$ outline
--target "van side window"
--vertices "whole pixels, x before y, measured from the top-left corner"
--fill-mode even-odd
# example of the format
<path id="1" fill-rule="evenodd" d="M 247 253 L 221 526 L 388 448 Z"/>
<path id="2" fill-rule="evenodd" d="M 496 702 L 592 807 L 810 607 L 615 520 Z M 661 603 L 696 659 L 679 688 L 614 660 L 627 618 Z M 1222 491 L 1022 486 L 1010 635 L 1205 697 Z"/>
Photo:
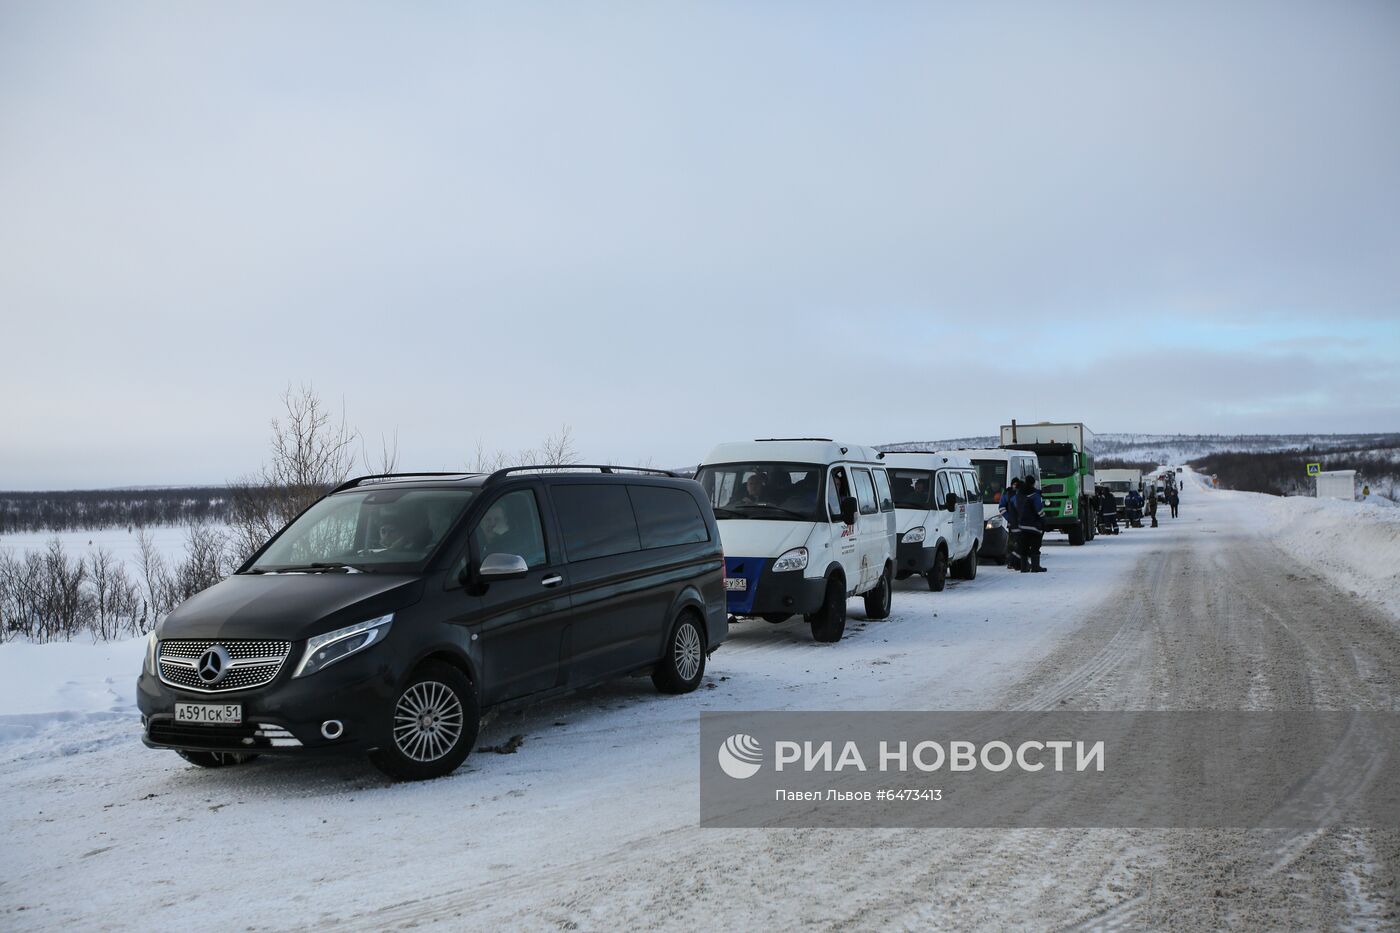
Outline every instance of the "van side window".
<path id="1" fill-rule="evenodd" d="M 568 559 L 578 561 L 636 551 L 641 549 L 639 532 L 627 491 L 622 485 L 601 484 L 553 485 L 551 492 Z"/>
<path id="2" fill-rule="evenodd" d="M 639 529 L 641 547 L 646 549 L 709 541 L 709 531 L 697 503 L 689 493 L 681 489 L 640 486 L 627 486 Z"/>
<path id="3" fill-rule="evenodd" d="M 935 483 L 935 498 L 934 507 L 941 509 L 946 502 L 948 493 L 951 491 L 947 471 L 938 471 Z"/>
<path id="4" fill-rule="evenodd" d="M 864 515 L 875 514 L 879 511 L 876 499 L 874 485 L 869 471 L 864 469 L 852 469 L 860 513 Z"/>
<path id="5" fill-rule="evenodd" d="M 963 471 L 963 477 L 964 485 L 967 493 L 966 502 L 979 501 L 981 498 L 981 491 L 978 485 L 978 479 L 975 472 L 967 471 Z"/>
<path id="6" fill-rule="evenodd" d="M 894 511 L 894 505 L 888 472 L 882 469 L 876 469 L 874 473 L 879 502 L 880 512 Z"/>
<path id="7" fill-rule="evenodd" d="M 831 471 L 828 484 L 828 510 L 830 518 L 834 522 L 840 521 L 841 515 L 841 499 L 851 495 L 850 488 L 844 468 L 836 467 Z"/>
<path id="8" fill-rule="evenodd" d="M 478 557 L 482 559 L 492 554 L 511 554 L 523 557 L 531 569 L 547 564 L 545 543 L 535 493 L 529 489 L 522 489 L 504 495 L 489 507 L 471 534 Z"/>
<path id="9" fill-rule="evenodd" d="M 963 481 L 963 477 L 961 471 L 948 471 L 946 474 L 950 490 L 960 503 L 967 503 L 967 496 Z"/>

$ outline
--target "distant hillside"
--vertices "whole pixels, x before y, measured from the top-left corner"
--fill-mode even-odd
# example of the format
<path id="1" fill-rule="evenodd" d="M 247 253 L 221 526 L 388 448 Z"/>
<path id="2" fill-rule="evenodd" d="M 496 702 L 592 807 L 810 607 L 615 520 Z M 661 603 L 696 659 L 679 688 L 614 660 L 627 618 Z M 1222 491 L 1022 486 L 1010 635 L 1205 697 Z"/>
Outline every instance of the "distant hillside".
<path id="1" fill-rule="evenodd" d="M 1400 447 L 1400 433 L 1282 435 L 1278 434 L 1236 435 L 1214 434 L 1162 434 L 1105 433 L 1097 435 L 1099 457 L 1127 461 L 1149 461 L 1161 464 L 1174 464 L 1222 453 L 1264 453 L 1296 450 L 1379 449 Z M 909 441 L 878 445 L 882 451 L 911 451 L 1000 446 L 996 435 L 925 441 Z"/>
<path id="2" fill-rule="evenodd" d="M 1098 435 L 1098 461 L 1100 465 L 1137 466 L 1141 468 L 1188 463 L 1203 473 L 1216 475 L 1221 487 L 1280 495 L 1313 495 L 1314 482 L 1304 471 L 1307 462 L 1319 462 L 1324 470 L 1357 469 L 1359 485 L 1367 485 L 1374 497 L 1400 501 L 1400 433 L 1279 435 L 1167 435 L 1108 433 Z M 999 446 L 999 437 L 982 436 L 878 445 L 884 451 L 916 451 Z"/>

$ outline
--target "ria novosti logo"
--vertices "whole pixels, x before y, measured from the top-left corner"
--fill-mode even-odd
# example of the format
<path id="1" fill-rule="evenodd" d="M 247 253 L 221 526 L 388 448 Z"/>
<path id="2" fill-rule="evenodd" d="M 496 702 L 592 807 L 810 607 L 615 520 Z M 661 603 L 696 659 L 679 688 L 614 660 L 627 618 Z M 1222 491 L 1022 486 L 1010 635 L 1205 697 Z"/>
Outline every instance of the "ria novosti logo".
<path id="1" fill-rule="evenodd" d="M 759 772 L 763 759 L 762 747 L 758 741 L 749 734 L 740 733 L 729 736 L 722 744 L 718 752 L 718 761 L 725 774 L 734 779 L 746 779 Z"/>

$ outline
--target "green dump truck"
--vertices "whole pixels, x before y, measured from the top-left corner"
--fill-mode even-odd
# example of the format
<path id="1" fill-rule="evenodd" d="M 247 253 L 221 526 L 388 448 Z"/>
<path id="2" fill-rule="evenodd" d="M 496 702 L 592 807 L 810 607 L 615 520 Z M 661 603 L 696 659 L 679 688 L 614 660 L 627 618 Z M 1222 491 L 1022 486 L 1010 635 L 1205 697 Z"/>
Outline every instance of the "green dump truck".
<path id="1" fill-rule="evenodd" d="M 1083 423 L 1044 423 L 1018 424 L 1014 419 L 1011 424 L 1001 426 L 1001 448 L 1035 452 L 1039 462 L 1047 531 L 1054 530 L 1067 533 L 1071 545 L 1081 545 L 1094 537 L 1096 518 L 1093 507 L 1095 484 L 1094 456 L 1095 436 Z"/>

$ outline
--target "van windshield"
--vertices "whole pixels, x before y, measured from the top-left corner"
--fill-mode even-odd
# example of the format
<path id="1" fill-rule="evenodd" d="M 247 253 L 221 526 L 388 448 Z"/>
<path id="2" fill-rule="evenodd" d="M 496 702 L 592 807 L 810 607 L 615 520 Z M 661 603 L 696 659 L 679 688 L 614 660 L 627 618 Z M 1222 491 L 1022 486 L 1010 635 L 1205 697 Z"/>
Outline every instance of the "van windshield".
<path id="1" fill-rule="evenodd" d="M 288 526 L 245 572 L 256 573 L 291 571 L 354 571 L 411 572 L 419 570 L 459 518 L 477 491 L 473 489 L 370 489 L 343 492 L 320 500 Z"/>
<path id="2" fill-rule="evenodd" d="M 770 462 L 704 465 L 695 476 L 709 498 L 717 519 L 739 519 L 822 522 L 829 521 L 821 508 L 824 467 L 818 465 Z"/>
<path id="3" fill-rule="evenodd" d="M 894 503 L 897 508 L 926 510 L 932 508 L 933 476 L 932 471 L 891 469 L 889 473 L 891 481 Z"/>
<path id="4" fill-rule="evenodd" d="M 1007 481 L 1007 461 L 1001 460 L 973 460 L 979 472 L 980 483 L 982 488 L 982 501 L 986 504 L 994 504 L 998 503 L 1006 487 Z"/>

